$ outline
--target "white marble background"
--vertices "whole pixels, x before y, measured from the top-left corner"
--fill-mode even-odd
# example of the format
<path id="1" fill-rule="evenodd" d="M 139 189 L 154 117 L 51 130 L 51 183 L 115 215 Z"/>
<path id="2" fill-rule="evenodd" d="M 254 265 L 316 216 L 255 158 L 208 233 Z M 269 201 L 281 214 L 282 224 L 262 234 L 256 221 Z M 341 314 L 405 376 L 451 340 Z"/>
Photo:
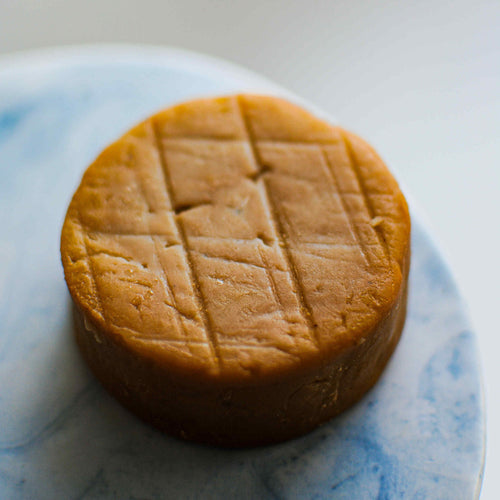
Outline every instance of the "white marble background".
<path id="1" fill-rule="evenodd" d="M 164 0 L 0 0 L 0 53 L 49 45 L 107 41 L 160 43 L 180 46 L 227 58 L 263 73 L 335 115 L 341 123 L 364 136 L 373 143 L 424 209 L 470 307 L 479 338 L 484 367 L 488 414 L 488 453 L 482 499 L 500 498 L 500 425 L 500 400 L 497 387 L 500 374 L 497 310 L 500 293 L 500 232 L 498 228 L 500 177 L 500 1 L 424 0 L 417 2 L 386 0 L 329 1 L 297 0 L 280 1 Z"/>

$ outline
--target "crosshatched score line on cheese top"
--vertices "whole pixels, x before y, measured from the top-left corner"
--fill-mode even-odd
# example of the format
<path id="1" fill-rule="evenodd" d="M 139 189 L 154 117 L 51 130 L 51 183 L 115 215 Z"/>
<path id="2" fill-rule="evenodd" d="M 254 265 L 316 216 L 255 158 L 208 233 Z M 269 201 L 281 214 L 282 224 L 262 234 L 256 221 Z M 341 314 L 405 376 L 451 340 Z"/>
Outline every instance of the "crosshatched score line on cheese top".
<path id="1" fill-rule="evenodd" d="M 302 110 L 264 97 L 241 96 L 205 100 L 174 107 L 147 120 L 101 154 L 85 175 L 71 205 L 65 230 L 74 233 L 76 242 L 68 250 L 68 267 L 85 282 L 81 287 L 76 280 L 69 287 L 90 317 L 106 323 L 129 341 L 164 345 L 165 355 L 183 355 L 221 370 L 235 363 L 247 370 L 259 370 L 257 363 L 289 364 L 323 349 L 337 349 L 344 341 L 343 331 L 362 332 L 371 321 L 374 325 L 392 304 L 391 293 L 400 285 L 403 254 L 400 243 L 410 230 L 399 220 L 407 205 L 379 157 L 363 141 L 339 128 L 323 123 Z M 256 348 L 264 353 L 257 359 L 250 354 Z"/>

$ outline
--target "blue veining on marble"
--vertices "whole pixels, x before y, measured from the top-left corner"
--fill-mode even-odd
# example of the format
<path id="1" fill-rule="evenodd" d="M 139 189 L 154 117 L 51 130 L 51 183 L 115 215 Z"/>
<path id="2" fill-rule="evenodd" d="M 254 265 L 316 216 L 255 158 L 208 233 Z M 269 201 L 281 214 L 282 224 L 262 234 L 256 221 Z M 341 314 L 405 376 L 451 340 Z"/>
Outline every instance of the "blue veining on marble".
<path id="1" fill-rule="evenodd" d="M 451 276 L 418 221 L 414 219 L 408 317 L 403 337 L 380 382 L 355 407 L 307 436 L 272 447 L 249 450 L 221 450 L 178 441 L 155 431 L 126 411 L 100 387 L 83 363 L 73 342 L 71 310 L 59 260 L 59 234 L 66 207 L 86 165 L 108 143 L 151 112 L 170 103 L 201 94 L 219 94 L 241 90 L 241 78 L 220 74 L 215 65 L 209 75 L 171 65 L 132 61 L 128 64 L 97 64 L 90 60 L 45 71 L 39 67 L 28 82 L 12 73 L 0 80 L 0 329 L 0 499 L 202 498 L 275 499 L 471 499 L 477 491 L 482 466 L 484 426 L 476 343 Z"/>

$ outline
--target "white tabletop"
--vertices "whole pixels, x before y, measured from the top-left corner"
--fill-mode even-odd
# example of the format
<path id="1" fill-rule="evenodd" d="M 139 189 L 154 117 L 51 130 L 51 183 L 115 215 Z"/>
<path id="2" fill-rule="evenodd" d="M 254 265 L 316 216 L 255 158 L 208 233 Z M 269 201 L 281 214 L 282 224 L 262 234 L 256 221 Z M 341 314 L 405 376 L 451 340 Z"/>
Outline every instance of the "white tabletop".
<path id="1" fill-rule="evenodd" d="M 188 0 L 173 2 L 154 0 L 102 0 L 93 8 L 84 0 L 3 0 L 0 4 L 0 53 L 51 45 L 108 41 L 160 43 L 184 47 L 223 57 L 258 71 L 325 109 L 338 118 L 340 123 L 363 136 L 373 144 L 426 213 L 431 231 L 439 242 L 466 299 L 478 334 L 483 362 L 488 414 L 487 462 L 482 497 L 487 500 L 500 497 L 500 433 L 500 397 L 495 382 L 500 380 L 500 369 L 496 349 L 500 349 L 496 320 L 500 287 L 500 232 L 498 227 L 500 179 L 500 1 L 442 1 L 398 2 L 389 0 L 327 1 L 242 1 Z"/>

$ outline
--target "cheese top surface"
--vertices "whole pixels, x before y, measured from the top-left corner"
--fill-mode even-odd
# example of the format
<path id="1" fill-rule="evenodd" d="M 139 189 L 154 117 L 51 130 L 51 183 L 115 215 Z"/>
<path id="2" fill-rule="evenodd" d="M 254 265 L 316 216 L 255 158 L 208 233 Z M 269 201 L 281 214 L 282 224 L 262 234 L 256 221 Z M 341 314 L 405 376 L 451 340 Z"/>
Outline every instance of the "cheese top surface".
<path id="1" fill-rule="evenodd" d="M 295 105 L 274 97 L 243 95 L 193 101 L 167 109 L 141 123 L 108 148 L 87 169 L 69 207 L 62 233 L 61 250 L 66 280 L 73 299 L 97 332 L 176 372 L 216 379 L 253 380 L 316 366 L 363 341 L 390 312 L 401 287 L 403 262 L 409 247 L 410 221 L 406 202 L 395 180 L 372 148 L 357 136 L 321 121 Z"/>

